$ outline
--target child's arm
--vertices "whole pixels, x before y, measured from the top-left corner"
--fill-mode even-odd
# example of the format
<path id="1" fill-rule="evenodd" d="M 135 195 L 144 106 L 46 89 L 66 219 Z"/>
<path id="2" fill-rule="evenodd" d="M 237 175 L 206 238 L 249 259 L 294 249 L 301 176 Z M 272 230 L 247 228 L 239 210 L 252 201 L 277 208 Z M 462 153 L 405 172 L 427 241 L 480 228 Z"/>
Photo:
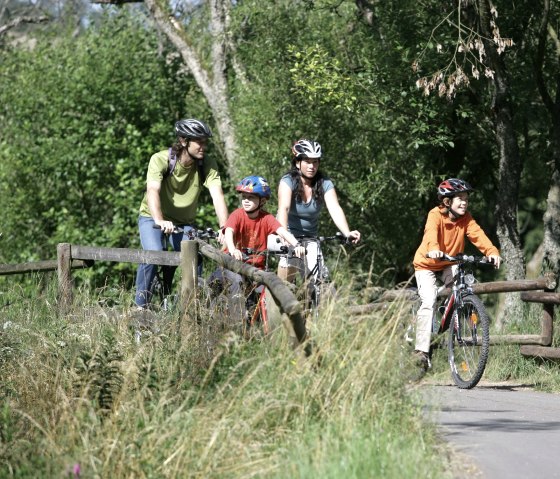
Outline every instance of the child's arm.
<path id="1" fill-rule="evenodd" d="M 294 251 L 295 255 L 299 258 L 303 257 L 305 254 L 305 249 L 291 233 L 285 228 L 282 226 L 276 230 L 276 233 L 289 244 L 295 248 Z"/>
<path id="2" fill-rule="evenodd" d="M 495 247 L 483 230 L 474 219 L 472 219 L 467 226 L 467 231 L 466 233 L 468 238 L 479 250 L 483 254 L 490 259 L 496 268 L 499 268 L 502 260 L 499 254 L 499 250 Z"/>
<path id="3" fill-rule="evenodd" d="M 232 256 L 236 259 L 241 261 L 243 258 L 242 252 L 236 248 L 234 241 L 234 236 L 233 238 L 234 230 L 230 227 L 225 227 L 225 243 L 229 253 Z"/>

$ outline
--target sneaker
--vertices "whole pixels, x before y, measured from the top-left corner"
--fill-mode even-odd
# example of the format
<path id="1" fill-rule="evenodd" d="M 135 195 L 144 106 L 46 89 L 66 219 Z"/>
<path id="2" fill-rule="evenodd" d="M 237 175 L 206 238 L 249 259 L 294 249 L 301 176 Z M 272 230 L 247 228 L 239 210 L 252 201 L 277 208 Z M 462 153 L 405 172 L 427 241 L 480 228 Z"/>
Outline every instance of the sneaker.
<path id="1" fill-rule="evenodd" d="M 415 350 L 413 354 L 414 354 L 414 358 L 417 365 L 425 372 L 431 367 L 431 361 L 430 361 L 428 353 L 422 351 L 416 350 Z"/>

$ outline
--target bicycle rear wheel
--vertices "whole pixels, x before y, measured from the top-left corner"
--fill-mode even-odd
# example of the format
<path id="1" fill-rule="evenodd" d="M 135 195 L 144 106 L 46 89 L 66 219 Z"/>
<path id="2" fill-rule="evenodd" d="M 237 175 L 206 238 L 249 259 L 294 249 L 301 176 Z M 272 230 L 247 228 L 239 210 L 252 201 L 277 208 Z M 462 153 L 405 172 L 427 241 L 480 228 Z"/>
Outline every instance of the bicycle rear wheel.
<path id="1" fill-rule="evenodd" d="M 469 295 L 463 298 L 463 307 L 455 309 L 449 330 L 448 343 L 448 357 L 452 376 L 455 383 L 460 389 L 469 389 L 475 387 L 481 378 L 487 362 L 489 351 L 489 318 L 482 302 L 477 296 Z"/>

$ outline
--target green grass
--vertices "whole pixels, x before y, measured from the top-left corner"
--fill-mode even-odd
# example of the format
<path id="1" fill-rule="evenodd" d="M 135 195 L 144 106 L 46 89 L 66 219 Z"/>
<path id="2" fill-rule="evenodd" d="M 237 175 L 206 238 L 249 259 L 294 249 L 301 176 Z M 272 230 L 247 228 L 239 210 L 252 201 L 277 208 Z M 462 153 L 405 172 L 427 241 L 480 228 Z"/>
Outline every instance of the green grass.
<path id="1" fill-rule="evenodd" d="M 387 338 L 394 337 L 395 324 L 377 317 L 351 322 L 341 308 L 329 308 L 317 324 L 310 325 L 317 353 L 310 359 L 292 350 L 283 328 L 264 340 L 246 341 L 232 334 L 226 335 L 208 351 L 208 342 L 196 321 L 171 314 L 160 316 L 160 331 L 136 345 L 130 325 L 131 313 L 125 306 L 108 308 L 105 299 L 78 292 L 74 309 L 68 316 L 58 317 L 52 290 L 26 295 L 14 288 L 2 296 L 14 302 L 2 311 L 0 330 L 0 477 L 71 477 L 71 469 L 79 463 L 82 477 L 192 477 L 217 478 L 276 477 L 280 478 L 447 477 L 447 459 L 441 454 L 433 428 L 423 422 L 421 407 L 408 389 L 398 362 L 399 347 Z M 126 304 L 127 292 L 110 303 Z"/>

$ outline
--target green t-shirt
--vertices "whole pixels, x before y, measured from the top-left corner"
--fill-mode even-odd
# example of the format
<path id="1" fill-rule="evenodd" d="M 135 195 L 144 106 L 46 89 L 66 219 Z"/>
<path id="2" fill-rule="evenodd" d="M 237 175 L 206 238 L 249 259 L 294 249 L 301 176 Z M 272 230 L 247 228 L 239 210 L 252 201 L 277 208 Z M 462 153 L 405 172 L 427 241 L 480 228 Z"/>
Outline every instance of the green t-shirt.
<path id="1" fill-rule="evenodd" d="M 164 220 L 171 221 L 176 224 L 192 224 L 196 217 L 198 201 L 201 189 L 196 161 L 186 168 L 177 160 L 173 173 L 164 179 L 164 175 L 168 169 L 168 150 L 164 150 L 153 155 L 148 163 L 147 182 L 154 181 L 161 182 L 160 196 L 161 208 Z M 207 189 L 214 186 L 221 186 L 221 181 L 215 160 L 204 157 L 204 170 L 206 174 L 204 185 Z M 145 193 L 140 208 L 140 216 L 152 217 L 147 202 L 147 197 Z"/>

